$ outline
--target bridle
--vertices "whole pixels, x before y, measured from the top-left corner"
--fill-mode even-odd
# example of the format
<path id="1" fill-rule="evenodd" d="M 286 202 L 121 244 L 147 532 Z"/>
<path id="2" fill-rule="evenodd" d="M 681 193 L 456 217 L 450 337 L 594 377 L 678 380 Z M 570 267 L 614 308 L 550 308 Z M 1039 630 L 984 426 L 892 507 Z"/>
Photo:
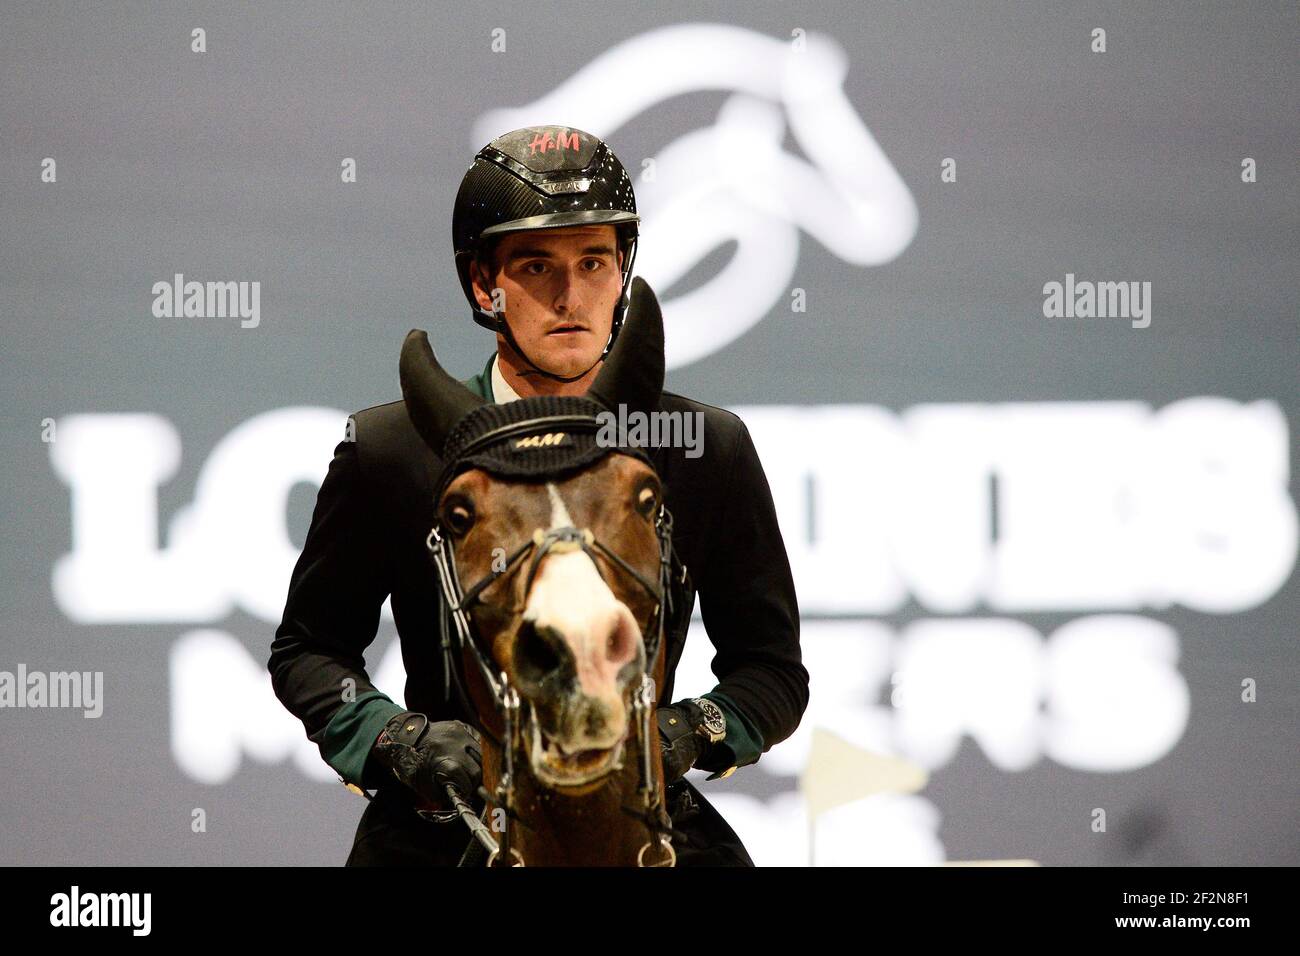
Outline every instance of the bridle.
<path id="1" fill-rule="evenodd" d="M 604 580 L 596 555 L 602 555 L 649 593 L 655 603 L 648 627 L 642 629 L 646 662 L 640 685 L 633 694 L 632 707 L 639 748 L 638 785 L 641 807 L 622 809 L 643 822 L 653 836 L 638 853 L 638 865 L 674 866 L 676 856 L 670 841 L 671 821 L 656 787 L 651 763 L 650 722 L 656 699 L 653 674 L 664 643 L 666 616 L 673 613 L 672 548 L 672 515 L 662 502 L 654 521 L 659 553 L 658 581 L 655 585 L 585 528 L 567 526 L 546 530 L 539 528 L 506 558 L 505 565 L 463 589 L 456 569 L 454 544 L 436 517 L 426 542 L 435 564 L 443 598 L 443 611 L 439 616 L 441 649 L 444 666 L 445 693 L 449 700 L 453 683 L 465 715 L 475 715 L 453 646 L 449 623 L 454 627 L 460 651 L 469 649 L 503 723 L 503 739 L 499 739 L 477 720 L 479 730 L 501 749 L 504 766 L 494 793 L 495 803 L 505 811 L 507 822 L 498 842 L 463 800 L 454 801 L 457 813 L 469 826 L 475 838 L 489 851 L 488 867 L 499 859 L 512 860 L 515 867 L 524 865 L 523 857 L 511 843 L 510 821 L 519 820 L 514 805 L 515 770 L 514 753 L 522 738 L 521 701 L 505 672 L 496 667 L 489 650 L 482 645 L 468 613 L 489 585 L 518 569 L 530 555 L 523 594 L 528 594 L 543 559 L 549 554 L 581 551 L 589 555 Z M 458 458 L 510 437 L 542 428 L 592 426 L 594 418 L 578 415 L 554 415 L 533 418 L 489 431 L 462 450 Z M 455 470 L 449 462 L 434 501 L 438 501 Z M 664 861 L 646 864 L 646 854 L 657 844 Z"/>

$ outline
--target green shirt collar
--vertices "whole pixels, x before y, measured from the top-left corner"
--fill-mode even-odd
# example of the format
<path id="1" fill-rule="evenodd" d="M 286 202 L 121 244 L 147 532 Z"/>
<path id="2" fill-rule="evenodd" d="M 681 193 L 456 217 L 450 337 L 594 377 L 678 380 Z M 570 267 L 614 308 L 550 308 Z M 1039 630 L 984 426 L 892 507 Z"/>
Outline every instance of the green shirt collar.
<path id="1" fill-rule="evenodd" d="M 492 387 L 491 376 L 492 363 L 497 354 L 491 353 L 485 365 L 483 371 L 461 382 L 479 397 L 489 402 L 495 403 Z"/>

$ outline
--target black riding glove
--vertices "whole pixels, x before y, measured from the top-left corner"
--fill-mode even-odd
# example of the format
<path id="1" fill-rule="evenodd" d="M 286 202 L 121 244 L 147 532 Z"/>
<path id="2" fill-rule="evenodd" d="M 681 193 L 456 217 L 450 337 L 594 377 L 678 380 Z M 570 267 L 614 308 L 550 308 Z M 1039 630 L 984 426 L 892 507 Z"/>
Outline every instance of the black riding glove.
<path id="1" fill-rule="evenodd" d="M 398 780 L 435 806 L 447 807 L 449 803 L 445 788 L 448 783 L 454 786 L 462 798 L 472 803 L 482 778 L 482 761 L 479 732 L 460 720 L 430 722 L 426 715 L 415 712 L 405 712 L 390 719 L 373 746 L 372 753 L 380 764 L 387 766 Z"/>
<path id="2" fill-rule="evenodd" d="M 698 733 L 691 714 L 685 709 L 674 705 L 658 707 L 656 712 L 663 763 L 664 779 L 665 784 L 670 784 L 683 777 L 709 747 L 709 742 Z"/>

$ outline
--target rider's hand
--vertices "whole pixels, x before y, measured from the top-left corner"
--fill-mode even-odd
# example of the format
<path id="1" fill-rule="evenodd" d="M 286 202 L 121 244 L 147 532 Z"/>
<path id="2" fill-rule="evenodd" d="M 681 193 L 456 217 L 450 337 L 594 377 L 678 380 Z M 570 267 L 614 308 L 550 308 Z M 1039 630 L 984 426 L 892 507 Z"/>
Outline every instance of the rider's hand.
<path id="1" fill-rule="evenodd" d="M 451 784 L 465 800 L 472 804 L 482 777 L 482 761 L 479 732 L 459 720 L 430 722 L 426 715 L 415 712 L 404 712 L 390 719 L 372 747 L 372 752 L 377 762 L 387 767 L 399 781 L 436 806 L 445 806 L 449 803 L 444 785 Z"/>
<path id="2" fill-rule="evenodd" d="M 686 711 L 674 706 L 660 706 L 656 712 L 662 757 L 665 784 L 673 783 L 682 777 L 699 758 L 709 744 L 698 734 Z"/>

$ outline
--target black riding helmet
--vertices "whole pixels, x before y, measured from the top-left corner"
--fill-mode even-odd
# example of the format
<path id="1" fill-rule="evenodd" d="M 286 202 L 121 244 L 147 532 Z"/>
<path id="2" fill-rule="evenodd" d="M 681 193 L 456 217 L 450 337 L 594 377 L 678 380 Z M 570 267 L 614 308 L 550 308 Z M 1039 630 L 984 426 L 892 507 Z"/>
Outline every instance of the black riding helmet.
<path id="1" fill-rule="evenodd" d="M 515 351 L 539 374 L 563 382 L 578 380 L 591 369 L 566 379 L 538 368 L 517 343 L 503 314 L 481 310 L 474 295 L 470 269 L 476 255 L 490 240 L 510 232 L 582 225 L 614 224 L 622 257 L 622 293 L 614 311 L 609 340 L 597 363 L 609 354 L 620 332 L 628 303 L 639 221 L 632 184 L 625 168 L 605 143 L 589 133 L 568 127 L 540 126 L 520 128 L 499 137 L 480 150 L 463 179 L 455 201 L 452 226 L 456 268 L 475 323 L 503 335 Z"/>

